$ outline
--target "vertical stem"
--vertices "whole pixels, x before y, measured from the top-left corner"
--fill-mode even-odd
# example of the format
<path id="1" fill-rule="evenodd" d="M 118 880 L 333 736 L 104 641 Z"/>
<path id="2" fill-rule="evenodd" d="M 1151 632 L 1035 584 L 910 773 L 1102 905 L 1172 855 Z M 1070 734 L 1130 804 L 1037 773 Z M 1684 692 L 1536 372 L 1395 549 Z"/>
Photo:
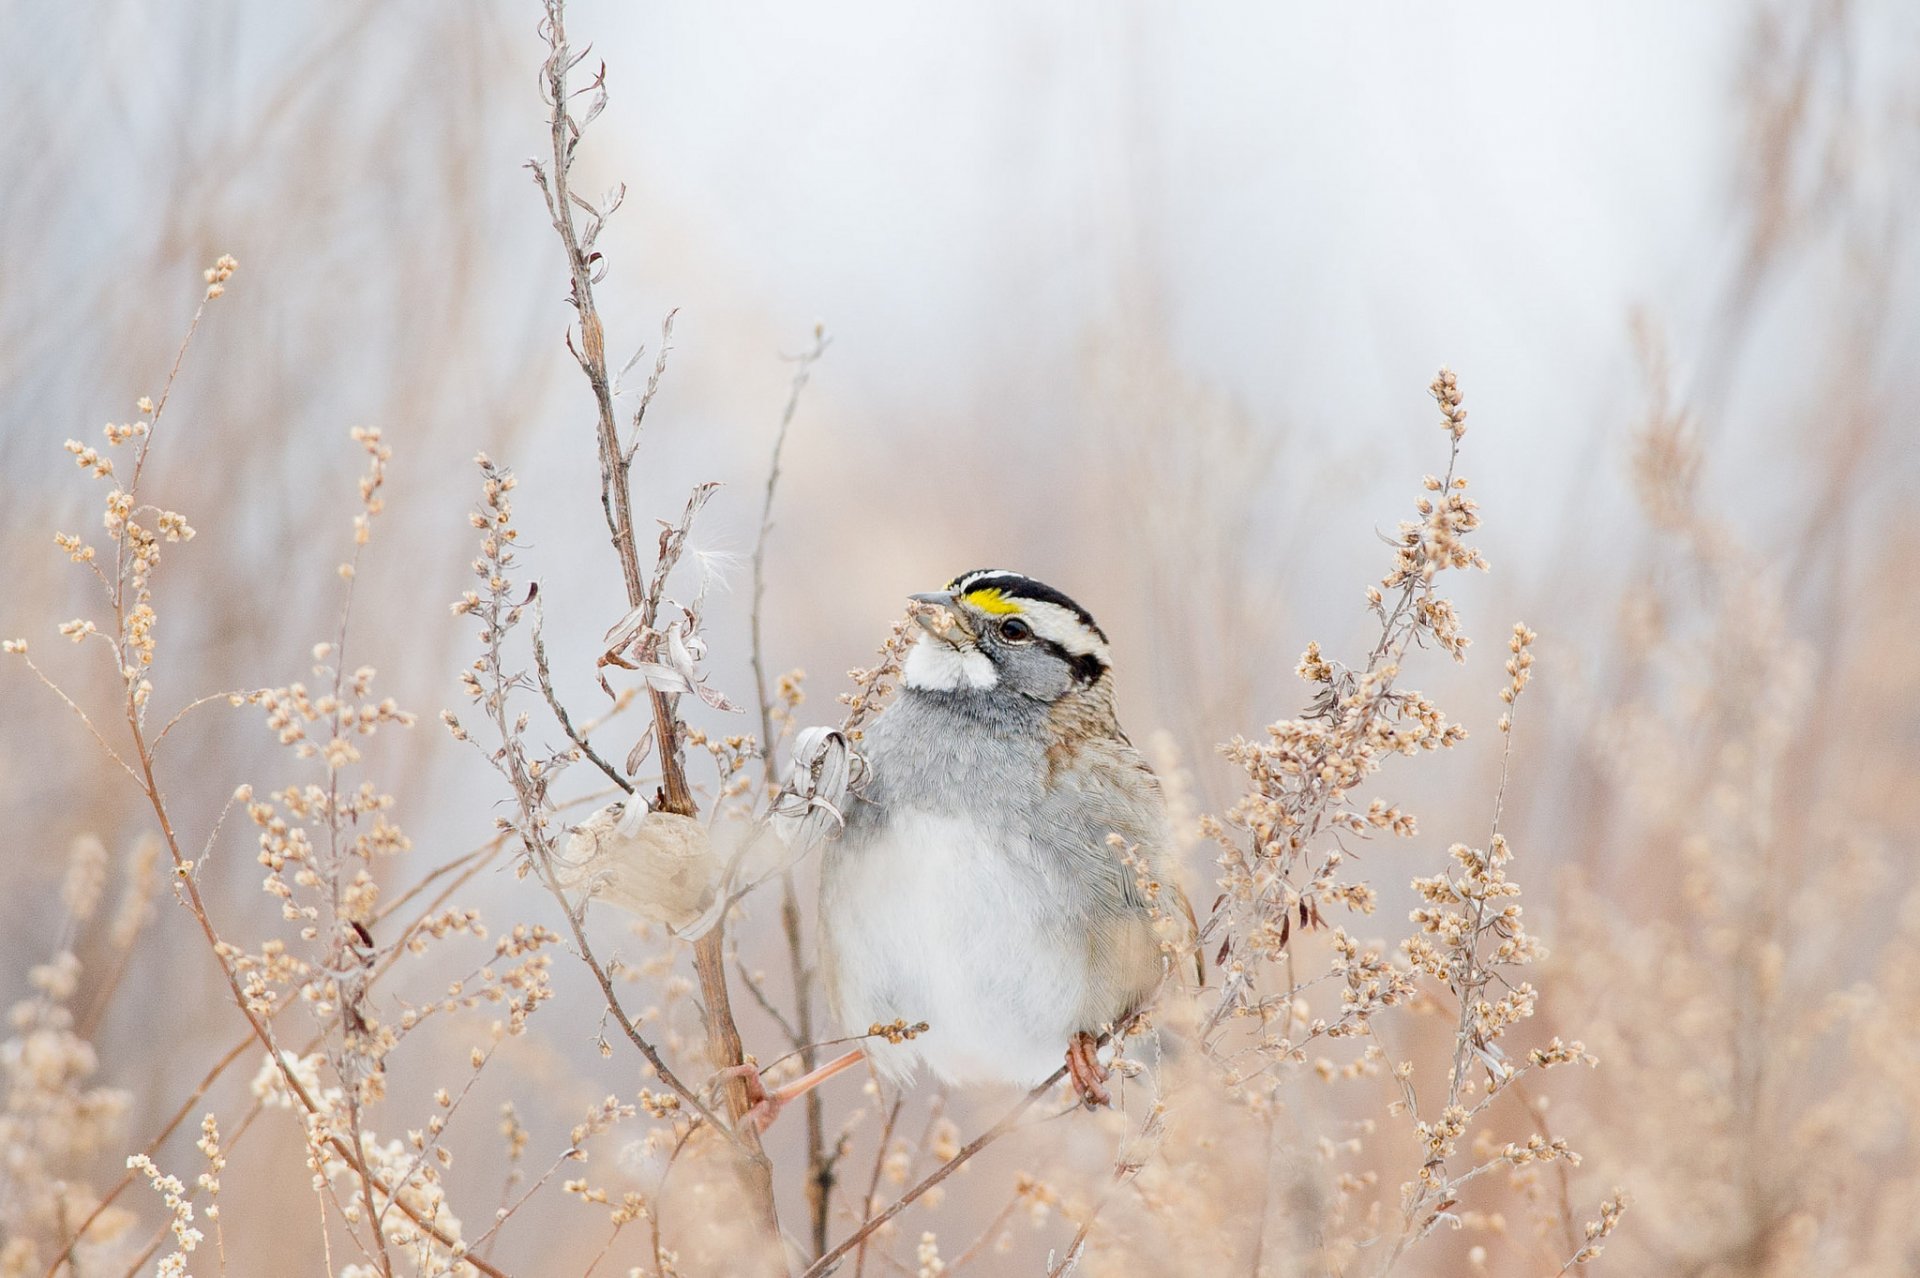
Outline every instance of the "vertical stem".
<path id="1" fill-rule="evenodd" d="M 761 726 L 760 742 L 765 786 L 771 796 L 779 785 L 775 754 L 776 739 L 762 638 L 762 614 L 765 586 L 765 560 L 772 524 L 772 511 L 787 435 L 814 363 L 821 357 L 829 340 L 821 327 L 816 326 L 813 347 L 799 357 L 772 451 L 752 561 L 751 661 Z M 803 1072 L 812 1070 L 817 1063 L 814 1028 L 811 969 L 804 948 L 798 890 L 791 868 L 782 872 L 781 920 L 794 994 L 794 1047 L 799 1051 Z M 826 1156 L 823 1102 L 817 1091 L 808 1091 L 804 1097 L 807 1161 L 805 1189 L 814 1255 L 826 1252 L 835 1174 L 832 1160 Z"/>
<path id="2" fill-rule="evenodd" d="M 634 535 L 629 472 L 632 458 L 620 446 L 605 350 L 605 335 L 592 292 L 593 265 L 582 248 L 568 182 L 573 150 L 584 126 L 570 115 L 567 74 L 575 60 L 565 40 L 564 0 L 546 0 L 549 55 L 543 71 L 551 113 L 552 167 L 542 181 L 553 222 L 565 248 L 572 287 L 570 297 L 579 314 L 580 343 L 575 356 L 593 391 L 597 412 L 596 432 L 601 471 L 602 505 L 621 568 L 629 607 L 646 608 L 649 602 Z M 724 917 L 694 944 L 694 969 L 701 989 L 709 1056 L 716 1070 L 741 1064 L 745 1051 L 732 1013 L 724 962 Z M 657 690 L 649 691 L 662 769 L 662 784 L 656 808 L 681 815 L 698 815 L 680 756 L 677 721 L 671 697 Z M 769 1163 L 749 1128 L 741 1132 L 754 1149 L 741 1168 L 746 1199 L 743 1205 L 757 1230 L 770 1239 L 777 1261 L 781 1244 Z M 748 1106 L 744 1079 L 732 1078 L 725 1087 L 727 1110 L 737 1127 Z"/>
<path id="3" fill-rule="evenodd" d="M 823 1102 L 817 1090 L 811 1090 L 804 1096 L 808 1166 L 805 1189 L 811 1223 L 814 1255 L 826 1251 L 833 1189 L 836 1183 L 833 1159 L 826 1157 Z M 795 993 L 795 1031 L 800 1041 L 803 1072 L 812 1070 L 816 1063 L 810 982 L 811 969 L 804 963 L 798 895 L 791 869 L 782 875 L 781 920 L 790 955 Z"/>

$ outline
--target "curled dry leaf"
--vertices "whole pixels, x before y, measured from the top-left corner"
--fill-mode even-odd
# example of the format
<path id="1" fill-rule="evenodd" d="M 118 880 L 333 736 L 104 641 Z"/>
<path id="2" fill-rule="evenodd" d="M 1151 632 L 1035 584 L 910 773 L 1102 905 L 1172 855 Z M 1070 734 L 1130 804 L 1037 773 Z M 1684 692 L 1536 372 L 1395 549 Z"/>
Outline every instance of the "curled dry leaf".
<path id="1" fill-rule="evenodd" d="M 789 777 L 772 811 L 772 825 L 797 859 L 829 833 L 845 825 L 845 806 L 866 780 L 866 762 L 839 730 L 812 726 L 797 734 L 792 751 L 793 763 Z"/>
<path id="2" fill-rule="evenodd" d="M 698 665 L 706 656 L 706 645 L 697 632 L 691 615 L 669 624 L 664 632 L 652 630 L 639 620 L 642 609 L 634 609 L 608 632 L 608 648 L 595 664 L 603 687 L 612 695 L 603 671 L 611 665 L 639 673 L 650 689 L 673 695 L 693 694 L 715 710 L 736 712 L 740 709 L 707 682 Z"/>
<path id="3" fill-rule="evenodd" d="M 654 725 L 649 721 L 630 751 L 625 762 L 626 771 L 629 776 L 635 774 L 652 750 L 654 735 Z"/>

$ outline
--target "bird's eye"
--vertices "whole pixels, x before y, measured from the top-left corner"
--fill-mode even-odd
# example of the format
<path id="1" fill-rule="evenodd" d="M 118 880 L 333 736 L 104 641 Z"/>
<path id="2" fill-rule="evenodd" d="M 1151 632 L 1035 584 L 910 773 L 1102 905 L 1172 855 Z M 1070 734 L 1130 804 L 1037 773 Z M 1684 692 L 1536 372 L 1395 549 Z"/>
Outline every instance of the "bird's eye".
<path id="1" fill-rule="evenodd" d="M 1011 617 L 1000 622 L 998 629 L 1002 638 L 1012 642 L 1025 642 L 1033 637 L 1032 627 L 1026 622 L 1016 617 Z"/>

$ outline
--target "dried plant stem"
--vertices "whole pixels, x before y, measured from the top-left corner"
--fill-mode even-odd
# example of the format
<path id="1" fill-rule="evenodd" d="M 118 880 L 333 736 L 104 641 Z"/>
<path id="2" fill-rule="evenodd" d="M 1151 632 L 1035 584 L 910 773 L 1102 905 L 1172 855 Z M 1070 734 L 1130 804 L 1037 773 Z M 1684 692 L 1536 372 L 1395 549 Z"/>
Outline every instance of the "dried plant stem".
<path id="1" fill-rule="evenodd" d="M 1561 1159 L 1554 1162 L 1560 1221 L 1569 1254 L 1577 1252 L 1582 1244 L 1571 1198 L 1570 1170 L 1568 1160 Z M 1554 1139 L 1545 1111 L 1526 1090 L 1521 1081 L 1517 1080 L 1508 1086 L 1526 1111 L 1530 1120 L 1538 1132 L 1549 1140 Z"/>
<path id="2" fill-rule="evenodd" d="M 142 774 L 144 792 L 160 825 L 162 837 L 175 868 L 175 880 L 219 965 L 235 1004 L 247 1021 L 256 1039 L 264 1046 L 288 1088 L 309 1115 L 321 1113 L 319 1104 L 281 1056 L 268 1023 L 250 1007 L 230 962 L 221 957 L 225 950 L 200 893 L 193 865 L 183 854 L 152 770 L 152 758 L 136 713 L 129 713 L 129 724 Z M 439 1226 L 421 1215 L 395 1191 L 384 1185 L 364 1161 L 358 1148 L 336 1135 L 329 1135 L 326 1142 L 369 1191 L 378 1183 L 381 1193 L 398 1204 L 414 1225 L 450 1250 L 457 1245 Z M 466 1260 L 489 1278 L 506 1278 L 503 1272 L 476 1257 Z"/>
<path id="3" fill-rule="evenodd" d="M 991 1127 L 961 1149 L 950 1159 L 908 1190 L 885 1210 L 869 1218 L 849 1237 L 824 1254 L 804 1271 L 800 1278 L 824 1278 L 848 1252 L 863 1244 L 870 1235 L 893 1219 L 928 1191 L 949 1177 L 979 1152 L 1014 1128 L 1025 1113 L 1066 1077 L 1064 1064 L 1046 1080 L 1029 1091 L 1015 1107 Z"/>
<path id="4" fill-rule="evenodd" d="M 31 673 L 75 714 L 107 756 L 139 785 L 141 776 L 114 749 L 83 709 L 75 702 L 34 663 L 30 657 L 23 656 Z"/>
<path id="5" fill-rule="evenodd" d="M 1403 524 L 1397 545 L 1396 571 L 1370 592 L 1370 606 L 1381 622 L 1380 636 L 1361 670 L 1347 673 L 1344 688 L 1336 686 L 1335 672 L 1323 662 L 1319 680 L 1328 683 L 1315 713 L 1348 728 L 1350 737 L 1381 722 L 1400 695 L 1394 685 L 1409 646 L 1431 636 L 1461 658 L 1464 639 L 1449 644 L 1433 625 L 1428 610 L 1436 605 L 1435 575 L 1444 568 L 1485 561 L 1458 552 L 1460 535 L 1478 522 L 1470 517 L 1471 503 L 1456 508 L 1456 472 L 1465 420 L 1453 374 L 1443 368 L 1429 390 L 1441 407 L 1451 441 L 1445 477 L 1427 483 L 1440 504 L 1423 503 L 1424 525 Z M 1258 836 L 1253 841 L 1251 891 L 1238 901 L 1234 892 L 1223 893 L 1196 935 L 1203 952 L 1214 933 L 1230 928 L 1236 911 L 1245 910 L 1256 920 L 1281 919 L 1284 934 L 1292 928 L 1288 915 L 1297 907 L 1302 927 L 1318 925 L 1318 904 L 1309 906 L 1308 897 L 1334 861 L 1323 853 L 1306 889 L 1298 889 L 1293 874 L 1309 857 L 1309 848 L 1337 819 L 1346 787 L 1325 776 L 1329 747 L 1320 744 L 1314 757 L 1298 764 L 1299 785 L 1282 798 L 1286 851 L 1274 858 L 1263 853 Z M 1216 1052 L 1216 1031 L 1243 1004 L 1254 982 L 1255 966 L 1243 963 L 1230 967 L 1219 997 L 1196 1035 L 1207 1053 Z M 1308 655 L 1318 663 L 1317 644 Z"/>
<path id="6" fill-rule="evenodd" d="M 761 515 L 751 562 L 752 602 L 750 617 L 750 656 L 761 723 L 761 751 L 769 793 L 778 785 L 774 745 L 776 736 L 772 721 L 772 699 L 769 693 L 762 636 L 762 614 L 765 586 L 765 561 L 772 525 L 772 510 L 780 475 L 785 443 L 803 391 L 810 378 L 813 365 L 822 357 L 830 340 L 821 327 L 815 327 L 813 347 L 794 359 L 796 367 L 776 435 L 763 496 Z"/>
<path id="7" fill-rule="evenodd" d="M 815 326 L 813 346 L 795 359 L 795 369 L 771 454 L 751 567 L 750 656 L 761 728 L 760 744 L 766 793 L 774 794 L 778 787 L 776 739 L 766 668 L 762 628 L 766 554 L 772 526 L 772 512 L 787 435 L 814 364 L 821 358 L 829 342 L 823 328 Z M 805 953 L 798 888 L 791 867 L 782 871 L 780 917 L 788 955 L 795 1010 L 789 1033 L 794 1046 L 801 1049 L 803 1072 L 813 1070 L 818 1061 L 811 1045 L 814 1035 L 812 970 Z M 826 1155 L 823 1099 L 811 1089 L 804 1098 L 807 1169 L 805 1186 L 814 1255 L 826 1251 L 835 1176 L 834 1161 Z"/>
<path id="8" fill-rule="evenodd" d="M 144 437 L 135 454 L 134 467 L 127 486 L 129 495 L 137 488 L 151 444 L 170 398 L 172 388 L 176 381 L 209 303 L 219 294 L 210 289 L 198 303 L 162 387 L 160 395 L 151 415 L 148 434 Z M 118 586 L 124 582 L 124 575 L 116 584 L 114 600 L 117 606 L 120 600 Z"/>
<path id="9" fill-rule="evenodd" d="M 393 1278 L 392 1260 L 387 1247 L 381 1210 L 375 1199 L 369 1177 L 362 1176 L 358 1178 L 369 1231 L 373 1240 L 373 1250 L 384 1278 Z M 342 1089 L 347 1108 L 350 1135 L 355 1149 L 364 1148 L 366 1143 L 361 1118 L 361 1111 L 356 1088 L 350 1085 Z M 348 1233 L 357 1240 L 357 1232 L 348 1221 Z M 390 1204 L 396 1200 L 391 1194 L 387 1200 Z"/>
<path id="10" fill-rule="evenodd" d="M 212 1066 L 198 1084 L 141 1152 L 151 1158 L 193 1110 L 220 1076 L 254 1044 L 254 1036 L 249 1032 Z M 130 1167 L 109 1191 L 102 1195 L 85 1218 L 71 1231 L 71 1235 L 44 1272 L 44 1278 L 54 1278 L 91 1226 L 135 1180 L 138 1173 Z"/>
<path id="11" fill-rule="evenodd" d="M 639 562 L 631 505 L 630 469 L 633 453 L 621 449 L 606 356 L 605 335 L 593 294 L 594 260 L 583 247 L 573 208 L 586 203 L 569 189 L 570 170 L 581 132 L 604 101 L 604 78 L 597 75 L 591 87 L 596 97 L 584 120 L 576 120 L 569 107 L 568 73 L 579 60 L 566 42 L 563 0 L 547 0 L 544 30 L 549 46 L 543 74 L 550 111 L 551 170 L 533 167 L 567 257 L 572 302 L 578 314 L 580 341 L 572 350 L 593 391 L 597 413 L 596 434 L 601 472 L 602 508 L 620 564 L 629 607 L 646 610 L 644 621 L 651 626 L 658 596 L 650 596 Z M 740 1065 L 746 1057 L 730 1004 L 725 962 L 724 917 L 694 943 L 694 967 L 701 989 L 710 1061 L 717 1070 Z M 677 721 L 670 696 L 652 687 L 649 692 L 663 780 L 655 807 L 682 816 L 698 815 L 682 766 Z M 744 1138 L 748 1152 L 742 1171 L 747 1197 L 742 1208 L 778 1251 L 781 1244 L 769 1163 L 750 1129 Z M 730 1077 L 726 1086 L 727 1108 L 736 1128 L 749 1107 L 744 1080 Z M 590 245 L 605 216 L 587 204 L 592 219 L 585 238 Z M 639 1040 L 622 1014 L 622 1026 L 632 1040 Z M 602 990 L 611 996 L 611 985 L 600 971 Z"/>
<path id="12" fill-rule="evenodd" d="M 1022 1201 L 1021 1195 L 1016 1192 L 1010 1196 L 1001 1209 L 970 1245 L 946 1268 L 949 1273 L 957 1272 L 975 1260 L 994 1244 L 1014 1212 L 1018 1209 Z"/>
<path id="13" fill-rule="evenodd" d="M 1140 1172 L 1146 1160 L 1136 1151 L 1123 1153 L 1116 1161 L 1112 1179 L 1100 1196 L 1087 1211 L 1059 1264 L 1048 1271 L 1047 1278 L 1067 1278 L 1077 1268 L 1099 1214 L 1118 1192 Z M 1160 1134 L 1164 1124 L 1164 1110 L 1156 1105 L 1141 1132 L 1132 1144 L 1152 1139 Z"/>
<path id="14" fill-rule="evenodd" d="M 258 694 L 261 689 L 242 691 L 233 690 L 204 695 L 193 700 L 176 712 L 167 722 L 156 736 L 153 743 L 155 753 L 159 751 L 169 733 L 192 711 L 206 705 L 218 702 L 233 703 L 235 698 L 248 698 Z"/>
<path id="15" fill-rule="evenodd" d="M 576 729 L 566 709 L 554 690 L 544 644 L 543 628 L 544 612 L 536 597 L 532 630 L 532 647 L 539 686 L 547 705 L 568 737 L 587 759 L 625 793 L 631 795 L 636 787 L 593 748 L 586 732 Z"/>
<path id="16" fill-rule="evenodd" d="M 759 981 L 747 968 L 736 950 L 734 957 L 735 971 L 757 1006 L 774 1022 L 797 1051 L 806 1044 L 790 1021 L 768 995 Z"/>
<path id="17" fill-rule="evenodd" d="M 503 648 L 510 610 L 500 589 L 490 590 L 486 604 L 486 655 L 483 662 L 494 683 L 483 703 L 502 744 L 497 765 L 512 789 L 518 809 L 518 820 L 506 824 L 520 836 L 534 871 L 554 897 L 567 921 L 576 952 L 599 984 L 604 1004 L 627 1038 L 653 1068 L 657 1076 L 713 1128 L 738 1144 L 741 1140 L 704 1103 L 699 1094 L 678 1076 L 654 1044 L 641 1034 L 617 996 L 609 969 L 596 957 L 584 928 L 586 901 L 571 902 L 552 868 L 555 853 L 544 822 L 556 809 L 547 798 L 544 775 L 538 776 L 520 745 L 520 736 L 507 710 L 511 676 L 507 675 Z"/>
<path id="18" fill-rule="evenodd" d="M 861 1205 L 861 1213 L 869 1215 L 874 1211 L 878 1188 L 895 1128 L 904 1102 L 904 1096 L 896 1096 L 887 1113 L 877 1143 L 866 1192 Z M 862 1240 L 859 1245 L 853 1278 L 863 1278 L 867 1252 L 866 1242 Z M 824 1253 L 825 1247 L 818 1250 Z"/>
<path id="19" fill-rule="evenodd" d="M 131 571 L 131 539 L 123 529 L 116 538 L 118 572 L 111 599 L 115 616 L 115 649 L 124 687 L 122 705 L 131 744 L 131 763 L 125 762 L 156 818 L 164 846 L 173 865 L 176 891 L 196 921 L 226 983 L 232 999 L 295 1098 L 309 1116 L 323 1111 L 292 1069 L 282 1059 L 267 1016 L 256 1011 L 249 1003 L 226 947 L 210 917 L 198 883 L 198 864 L 185 856 L 154 769 L 154 752 L 145 730 L 145 700 L 138 690 L 141 678 L 120 638 L 128 633 L 127 585 Z M 450 1249 L 457 1244 L 438 1225 L 419 1216 L 414 1208 L 386 1186 L 365 1163 L 358 1145 L 331 1134 L 326 1140 L 371 1196 L 375 1184 L 425 1233 Z M 204 299 L 166 381 L 159 406 L 163 408 L 205 306 Z M 129 502 L 154 436 L 150 429 L 137 446 L 135 466 L 127 488 Z M 506 1278 L 500 1271 L 476 1259 L 473 1267 L 492 1278 Z M 157 426 L 161 410 L 156 408 L 153 420 Z"/>
<path id="20" fill-rule="evenodd" d="M 1498 976 L 1481 952 L 1483 937 L 1494 929 L 1488 914 L 1488 896 L 1482 890 L 1462 909 L 1470 922 L 1448 980 L 1459 1002 L 1444 1113 L 1459 1112 L 1465 1089 L 1467 1072 L 1477 1051 L 1483 1055 L 1488 1046 L 1479 1025 L 1476 1008 L 1487 985 Z M 1530 676 L 1532 631 L 1518 624 L 1510 647 L 1514 655 L 1506 667 L 1512 680 L 1500 696 L 1509 708 L 1498 723 L 1503 736 L 1499 778 L 1493 801 L 1487 850 L 1466 852 L 1482 867 L 1500 865 L 1504 844 L 1501 826 L 1512 761 L 1515 711 Z M 1408 1248 L 1429 1232 L 1462 1186 L 1504 1162 L 1496 1157 L 1457 1176 L 1449 1175 L 1444 1150 L 1431 1164 L 1436 1174 L 1430 1179 L 1424 1175 L 1403 1206 L 1403 1227 L 1379 1272 L 1389 1273 Z M 1528 1073 L 1528 1065 L 1496 1071 L 1490 1063 L 1484 1096 L 1465 1113 L 1464 1123 L 1470 1122 Z M 1418 1118 L 1417 1104 L 1410 1080 L 1400 1079 L 1409 1113 Z M 1521 1094 L 1528 1113 L 1537 1120 L 1538 1112 Z M 1562 1220 L 1571 1228 L 1571 1210 L 1569 1205 Z M 1562 1195 L 1565 1199 L 1564 1166 L 1562 1162 Z"/>
<path id="21" fill-rule="evenodd" d="M 803 1072 L 811 1071 L 817 1063 L 817 1052 L 810 1044 L 814 1036 L 813 1001 L 811 995 L 812 966 L 805 961 L 798 892 L 791 867 L 782 874 L 781 918 L 783 935 L 787 944 L 795 1003 L 793 1038 L 800 1047 Z M 836 1184 L 835 1159 L 827 1155 L 825 1144 L 823 1101 L 816 1088 L 803 1097 L 807 1164 L 805 1190 L 811 1224 L 813 1253 L 817 1255 L 825 1251 L 832 1207 L 832 1194 Z"/>

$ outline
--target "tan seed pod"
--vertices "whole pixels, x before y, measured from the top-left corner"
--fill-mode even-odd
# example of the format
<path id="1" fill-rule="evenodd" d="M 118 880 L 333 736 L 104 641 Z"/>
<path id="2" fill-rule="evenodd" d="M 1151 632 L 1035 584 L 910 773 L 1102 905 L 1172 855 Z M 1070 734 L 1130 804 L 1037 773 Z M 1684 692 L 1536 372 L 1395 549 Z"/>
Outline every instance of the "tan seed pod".
<path id="1" fill-rule="evenodd" d="M 711 901 L 722 867 L 711 846 L 706 827 L 696 819 L 672 813 L 648 810 L 637 803 L 609 805 L 572 829 L 567 845 L 567 856 L 555 866 L 562 887 L 587 890 L 596 899 L 679 930 L 697 918 Z"/>

